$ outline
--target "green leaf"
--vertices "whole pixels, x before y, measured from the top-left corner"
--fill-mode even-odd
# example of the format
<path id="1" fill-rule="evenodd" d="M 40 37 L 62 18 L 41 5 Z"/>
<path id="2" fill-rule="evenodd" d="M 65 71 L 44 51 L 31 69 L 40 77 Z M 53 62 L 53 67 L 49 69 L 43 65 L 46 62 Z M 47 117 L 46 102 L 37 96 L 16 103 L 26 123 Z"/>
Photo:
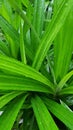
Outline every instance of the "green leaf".
<path id="1" fill-rule="evenodd" d="M 72 30 L 73 26 L 73 10 L 72 8 L 67 18 L 66 19 L 66 20 L 62 28 L 58 34 L 54 42 L 55 47 L 54 48 L 54 56 L 55 54 L 54 59 L 54 63 L 55 61 L 54 66 L 55 76 L 57 81 L 58 81 L 65 76 L 66 73 L 68 72 L 70 63 L 71 62 L 71 58 L 73 49 L 73 38 L 72 36 L 73 32 L 73 28 Z"/>
<path id="2" fill-rule="evenodd" d="M 9 22 L 1 16 L 0 17 L 0 26 L 4 32 L 5 33 L 11 37 L 15 42 L 18 46 L 19 40 L 19 35 L 17 31 L 15 30 L 11 24 L 9 24 Z"/>
<path id="3" fill-rule="evenodd" d="M 39 127 L 39 130 L 58 130 L 58 129 L 55 123 L 50 114 L 42 100 L 41 101 L 40 97 L 36 96 L 36 97 L 31 99 L 31 101 L 34 113 L 36 117 L 37 122 Z"/>
<path id="4" fill-rule="evenodd" d="M 20 46 L 21 58 L 23 63 L 26 64 L 26 60 L 25 49 L 24 41 L 23 30 L 22 22 L 21 20 L 20 27 Z"/>
<path id="5" fill-rule="evenodd" d="M 22 0 L 22 4 L 23 3 L 25 7 L 28 7 L 29 1 L 27 0 L 26 1 Z"/>
<path id="6" fill-rule="evenodd" d="M 17 58 L 18 51 L 19 47 L 19 34 L 18 33 L 10 23 L 5 19 L 1 16 L 0 17 L 0 26 L 3 31 L 5 34 L 6 38 L 8 41 L 11 48 L 10 47 L 12 55 L 12 56 L 16 58 Z"/>
<path id="7" fill-rule="evenodd" d="M 43 98 L 44 102 L 47 106 L 47 107 L 51 112 L 53 114 L 61 121 L 69 128 L 72 130 L 73 128 L 73 124 L 72 119 L 73 121 L 73 112 L 68 109 L 69 108 L 62 106 L 64 105 L 59 104 L 56 102 L 52 100 L 45 98 Z"/>
<path id="8" fill-rule="evenodd" d="M 73 5 L 73 0 L 62 0 L 63 2 L 59 9 L 56 13 L 54 17 L 53 16 L 52 20 L 48 26 L 42 39 L 40 44 L 38 48 L 34 59 L 33 64 L 32 66 L 38 70 L 39 70 L 44 59 L 46 55 L 48 50 L 52 44 L 53 41 L 63 25 L 66 19 L 66 18 L 68 15 Z"/>
<path id="9" fill-rule="evenodd" d="M 34 5 L 34 11 L 33 9 L 34 13 L 33 20 L 33 25 L 39 37 L 41 37 L 43 28 L 44 18 L 44 14 L 45 4 L 45 0 L 35 0 Z"/>
<path id="10" fill-rule="evenodd" d="M 9 103 L 7 107 L 3 113 L 0 117 L 0 129 L 2 130 L 6 130 L 4 129 L 8 130 L 12 130 L 11 129 L 15 121 L 19 111 L 21 108 L 27 96 L 28 95 L 23 95 L 25 96 L 22 96 L 13 100 L 13 101 Z"/>
<path id="11" fill-rule="evenodd" d="M 12 58 L 7 57 L 2 55 L 0 55 L 0 69 L 8 71 L 10 73 L 20 75 L 34 79 L 43 83 L 46 85 L 47 85 L 51 88 L 54 89 L 54 85 L 44 76 L 39 72 L 38 72 L 34 69 L 33 68 L 28 66 L 29 65 L 24 65 L 24 64 Z"/>
<path id="12" fill-rule="evenodd" d="M 55 0 L 54 3 L 54 16 L 57 11 L 57 9 L 58 11 L 63 2 L 65 2 L 65 0 L 64 1 L 62 0 L 57 1 L 59 0 Z"/>
<path id="13" fill-rule="evenodd" d="M 31 21 L 29 21 L 28 17 L 26 15 L 21 9 L 18 5 L 18 2 L 13 0 L 9 0 L 9 1 L 11 5 L 15 10 L 21 17 L 29 26 L 34 34 L 38 42 L 40 41 L 40 40 L 32 24 L 31 25 Z"/>
<path id="14" fill-rule="evenodd" d="M 33 16 L 33 22 L 32 23 L 34 24 L 32 24 L 37 33 L 37 34 L 40 38 L 42 35 L 43 28 L 44 20 L 45 12 L 44 14 L 45 4 L 45 0 L 35 0 L 34 3 Z M 39 44 L 39 43 L 36 38 L 33 31 L 32 33 L 31 31 L 31 37 L 33 48 L 36 50 Z M 34 40 L 35 42 L 35 47 L 34 44 Z M 36 39 L 36 40 L 35 41 L 35 39 Z"/>
<path id="15" fill-rule="evenodd" d="M 7 43 L 2 41 L 1 39 L 0 42 L 0 50 L 7 55 L 10 56 L 9 46 L 7 46 Z"/>
<path id="16" fill-rule="evenodd" d="M 60 93 L 58 94 L 63 95 L 71 95 L 69 94 L 73 95 L 73 86 L 68 86 L 64 88 L 60 91 Z"/>
<path id="17" fill-rule="evenodd" d="M 21 92 L 12 92 L 8 93 L 0 97 L 0 108 L 2 108 L 4 106 L 14 98 L 19 95 L 23 93 Z"/>
<path id="18" fill-rule="evenodd" d="M 3 0 L 2 3 L 2 7 L 0 12 L 0 16 L 1 15 L 10 23 L 12 23 L 12 10 L 8 1 L 9 0 Z"/>
<path id="19" fill-rule="evenodd" d="M 71 78 L 72 75 L 73 77 L 73 70 L 71 71 L 64 76 L 61 80 L 58 85 L 58 89 L 62 89 L 67 81 Z"/>
<path id="20" fill-rule="evenodd" d="M 10 76 L 4 75 L 0 75 L 0 90 L 11 90 L 26 91 L 34 91 L 41 92 L 52 93 L 51 89 L 50 89 L 45 85 L 41 83 L 31 79 L 24 77 L 25 78 L 21 77 L 13 76 L 8 75 Z"/>

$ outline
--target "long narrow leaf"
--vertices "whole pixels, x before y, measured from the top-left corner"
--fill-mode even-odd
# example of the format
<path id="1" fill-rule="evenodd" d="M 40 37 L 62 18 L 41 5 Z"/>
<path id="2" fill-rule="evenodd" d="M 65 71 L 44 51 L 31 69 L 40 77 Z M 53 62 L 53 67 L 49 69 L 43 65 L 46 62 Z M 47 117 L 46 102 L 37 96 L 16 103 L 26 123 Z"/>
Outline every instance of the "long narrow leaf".
<path id="1" fill-rule="evenodd" d="M 22 23 L 21 21 L 20 28 L 20 46 L 21 58 L 23 63 L 26 64 L 26 60 L 25 49 L 24 41 L 23 34 L 23 28 Z"/>
<path id="2" fill-rule="evenodd" d="M 52 21 L 48 27 L 47 26 L 47 30 L 46 30 L 42 40 L 41 39 L 41 44 L 39 46 L 35 56 L 34 61 L 32 66 L 38 70 L 39 70 L 42 63 L 46 55 L 48 50 L 52 44 L 53 41 L 56 36 L 60 30 L 64 23 L 66 19 L 66 18 L 70 11 L 73 5 L 73 1 L 71 0 L 62 0 L 63 2 L 62 7 L 61 5 L 58 11 L 57 11 L 55 16 L 52 20 Z"/>
<path id="3" fill-rule="evenodd" d="M 23 92 L 11 92 L 4 95 L 5 96 L 0 97 L 0 108 L 2 108 L 4 106 L 10 101 L 14 98 L 22 93 Z"/>
<path id="4" fill-rule="evenodd" d="M 44 13 L 44 8 L 45 8 L 45 0 L 36 0 L 34 1 L 34 10 L 33 10 L 33 26 L 37 33 L 37 34 L 41 38 L 42 35 L 42 31 L 43 31 L 44 15 L 46 14 Z M 33 49 L 35 49 L 36 50 L 39 44 L 38 40 L 36 38 L 35 35 L 33 31 L 31 32 L 31 40 L 32 40 Z M 35 43 L 35 46 L 34 46 L 34 43 Z M 36 40 L 35 39 L 36 39 Z M 35 41 L 35 42 L 34 41 Z"/>
<path id="5" fill-rule="evenodd" d="M 18 46 L 19 40 L 19 36 L 17 32 L 12 26 L 13 25 L 9 24 L 7 20 L 5 20 L 1 15 L 0 18 L 0 26 L 4 32 L 8 34 L 15 42 Z"/>
<path id="6" fill-rule="evenodd" d="M 0 90 L 10 90 L 25 91 L 34 91 L 41 92 L 52 93 L 51 89 L 50 89 L 45 85 L 39 82 L 32 80 L 28 78 L 23 77 L 25 78 L 23 78 L 14 76 L 9 76 L 5 75 L 7 76 L 3 75 L 0 75 Z"/>
<path id="7" fill-rule="evenodd" d="M 40 98 L 41 97 L 36 96 L 36 97 L 31 99 L 32 106 L 34 111 L 34 113 L 36 117 L 37 122 L 40 130 L 58 130 L 58 129 L 50 114 L 43 102 Z"/>
<path id="8" fill-rule="evenodd" d="M 64 74 L 67 74 L 69 67 L 71 59 L 73 48 L 73 39 L 72 37 L 73 31 L 72 27 L 73 29 L 73 11 L 72 8 L 67 18 L 66 19 L 66 20 L 63 26 L 57 36 L 54 42 L 54 56 L 55 54 L 54 59 L 54 63 L 55 61 L 54 66 L 55 76 L 57 81 L 58 81 L 66 75 Z"/>
<path id="9" fill-rule="evenodd" d="M 18 33 L 10 23 L 5 19 L 1 16 L 0 17 L 0 26 L 3 31 L 5 34 L 6 38 L 8 41 L 10 46 L 11 52 L 13 57 L 17 58 L 19 46 L 19 34 Z"/>
<path id="10" fill-rule="evenodd" d="M 13 0 L 9 0 L 9 1 L 11 5 L 15 10 L 23 19 L 29 26 L 33 32 L 38 42 L 40 41 L 40 39 L 37 34 L 33 26 L 26 15 L 24 13 L 20 8 L 18 5 L 18 0 L 17 2 Z"/>
<path id="11" fill-rule="evenodd" d="M 1 39 L 0 42 L 0 50 L 6 54 L 6 55 L 10 56 L 10 53 L 9 48 L 6 43 L 7 42 L 3 42 Z"/>
<path id="12" fill-rule="evenodd" d="M 57 102 L 51 100 L 46 98 L 43 98 L 44 101 L 47 106 L 48 109 L 60 120 L 68 127 L 72 130 L 73 128 L 73 121 L 72 123 L 73 117 L 73 112 L 68 109 L 62 105 L 57 103 Z"/>
<path id="13" fill-rule="evenodd" d="M 27 96 L 26 95 L 15 99 L 11 102 L 9 104 L 3 113 L 0 117 L 0 129 L 2 130 L 6 130 L 4 129 L 9 130 L 11 130 L 12 127 L 18 114 L 18 113 L 22 106 Z"/>
<path id="14" fill-rule="evenodd" d="M 58 94 L 63 95 L 71 95 L 69 94 L 73 95 L 73 86 L 68 86 L 64 88 L 60 91 L 60 93 Z"/>
<path id="15" fill-rule="evenodd" d="M 58 85 L 58 88 L 61 89 L 63 88 L 66 82 L 70 79 L 73 74 L 73 70 L 71 71 L 62 78 Z"/>
<path id="16" fill-rule="evenodd" d="M 20 75 L 34 79 L 43 83 L 47 85 L 51 88 L 53 88 L 53 84 L 44 76 L 40 73 L 38 72 L 34 69 L 26 65 L 25 65 L 18 61 L 14 59 L 4 56 L 0 55 L 0 69 L 2 69 L 14 74 Z"/>

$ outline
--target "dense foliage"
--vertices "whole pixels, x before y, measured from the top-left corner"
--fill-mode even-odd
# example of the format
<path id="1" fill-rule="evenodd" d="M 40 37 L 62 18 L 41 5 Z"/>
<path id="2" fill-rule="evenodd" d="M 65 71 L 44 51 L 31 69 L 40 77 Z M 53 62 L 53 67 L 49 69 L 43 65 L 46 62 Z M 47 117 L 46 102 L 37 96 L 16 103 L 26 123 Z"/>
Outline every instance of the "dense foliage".
<path id="1" fill-rule="evenodd" d="M 0 0 L 0 113 L 2 113 L 0 116 L 0 130 L 73 130 L 73 0 Z"/>

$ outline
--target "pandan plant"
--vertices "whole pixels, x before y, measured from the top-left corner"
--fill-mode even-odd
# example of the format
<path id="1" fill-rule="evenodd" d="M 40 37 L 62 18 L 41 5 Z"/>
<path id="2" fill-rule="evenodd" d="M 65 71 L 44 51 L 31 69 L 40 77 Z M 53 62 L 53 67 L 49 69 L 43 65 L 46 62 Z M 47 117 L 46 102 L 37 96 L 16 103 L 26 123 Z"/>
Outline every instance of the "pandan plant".
<path id="1" fill-rule="evenodd" d="M 0 130 L 73 130 L 73 0 L 0 0 Z"/>

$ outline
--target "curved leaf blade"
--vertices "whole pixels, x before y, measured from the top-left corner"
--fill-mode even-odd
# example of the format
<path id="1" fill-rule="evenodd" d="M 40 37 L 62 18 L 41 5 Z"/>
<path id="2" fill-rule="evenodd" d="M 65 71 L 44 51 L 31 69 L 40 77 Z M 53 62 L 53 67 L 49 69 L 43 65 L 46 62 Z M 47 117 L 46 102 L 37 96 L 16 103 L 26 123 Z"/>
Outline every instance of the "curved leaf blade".
<path id="1" fill-rule="evenodd" d="M 12 92 L 8 93 L 4 95 L 1 97 L 0 98 L 0 109 L 3 107 L 9 102 L 17 96 L 23 93 L 21 92 Z"/>
<path id="2" fill-rule="evenodd" d="M 22 92 L 27 91 L 34 91 L 41 92 L 52 93 L 51 89 L 50 89 L 45 85 L 41 83 L 28 78 L 23 77 L 25 78 L 23 78 L 15 76 L 9 76 L 11 75 L 7 76 L 8 75 L 4 76 L 6 75 L 0 75 L 0 90 L 9 90 L 22 91 Z"/>
<path id="3" fill-rule="evenodd" d="M 60 93 L 58 94 L 63 95 L 73 95 L 73 86 L 68 86 L 64 88 L 60 91 Z"/>
<path id="4" fill-rule="evenodd" d="M 6 130 L 4 129 L 9 130 L 11 130 L 12 127 L 18 114 L 18 113 L 22 106 L 27 96 L 25 95 L 26 96 L 22 96 L 18 98 L 15 98 L 13 101 L 9 103 L 7 107 L 3 113 L 0 117 L 0 129 L 2 130 Z"/>
<path id="5" fill-rule="evenodd" d="M 53 89 L 54 87 L 52 83 L 44 76 L 42 74 L 31 67 L 27 65 L 24 65 L 23 63 L 11 58 L 1 55 L 0 56 L 0 69 L 5 70 L 11 73 L 15 74 L 20 75 L 31 78 L 32 79 L 34 79 L 41 82 L 41 83 L 45 83 L 43 84 L 48 85 L 48 87 Z"/>
<path id="6" fill-rule="evenodd" d="M 72 75 L 73 77 L 73 70 L 71 71 L 64 76 L 61 80 L 58 85 L 58 89 L 62 89 L 67 81 L 71 78 Z"/>

